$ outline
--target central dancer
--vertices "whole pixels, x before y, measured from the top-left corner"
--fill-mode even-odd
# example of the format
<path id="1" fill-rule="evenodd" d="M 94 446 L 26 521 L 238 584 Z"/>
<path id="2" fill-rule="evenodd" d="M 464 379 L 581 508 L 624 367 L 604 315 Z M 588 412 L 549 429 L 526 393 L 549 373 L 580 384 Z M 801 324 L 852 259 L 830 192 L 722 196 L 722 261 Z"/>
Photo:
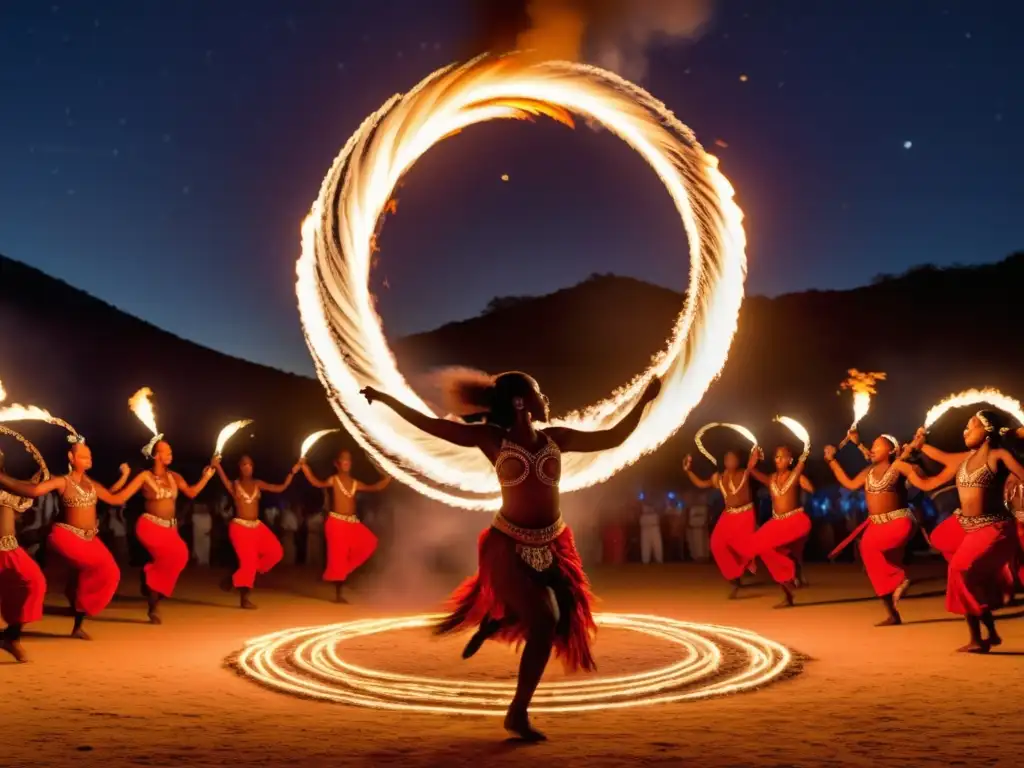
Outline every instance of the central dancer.
<path id="1" fill-rule="evenodd" d="M 661 380 L 653 379 L 636 405 L 616 426 L 606 430 L 587 432 L 561 427 L 535 428 L 534 422 L 546 422 L 549 417 L 548 401 L 533 378 L 521 372 L 507 372 L 494 377 L 460 374 L 449 379 L 446 389 L 452 401 L 450 411 L 485 423 L 471 424 L 430 417 L 371 387 L 362 391 L 369 402 L 382 401 L 413 426 L 450 443 L 480 449 L 493 464 L 502 490 L 502 507 L 479 539 L 479 570 L 453 594 L 453 611 L 436 625 L 438 635 L 476 624 L 480 626 L 462 654 L 466 658 L 474 654 L 489 636 L 511 643 L 524 642 L 516 691 L 504 722 L 505 729 L 527 741 L 544 740 L 544 735 L 532 727 L 527 710 L 553 650 L 569 671 L 595 669 L 590 643 L 596 627 L 591 610 L 592 595 L 570 530 L 562 520 L 558 501 L 562 452 L 599 452 L 621 445 L 639 424 L 645 406 L 659 395 Z"/>

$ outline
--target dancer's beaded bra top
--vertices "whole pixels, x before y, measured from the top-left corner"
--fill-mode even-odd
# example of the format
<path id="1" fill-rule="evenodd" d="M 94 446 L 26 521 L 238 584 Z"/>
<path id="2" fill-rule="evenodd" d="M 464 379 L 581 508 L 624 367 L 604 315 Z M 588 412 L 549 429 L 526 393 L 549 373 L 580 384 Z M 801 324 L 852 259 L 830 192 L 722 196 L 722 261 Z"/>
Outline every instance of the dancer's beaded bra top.
<path id="1" fill-rule="evenodd" d="M 550 437 L 541 432 L 546 442 L 540 450 L 532 452 L 506 439 L 502 439 L 501 448 L 494 462 L 495 469 L 501 488 L 511 488 L 526 482 L 532 475 L 543 485 L 557 489 L 560 480 L 561 464 L 561 453 L 558 447 Z M 514 474 L 503 473 L 502 468 L 506 466 L 512 467 Z"/>
<path id="2" fill-rule="evenodd" d="M 894 465 L 890 465 L 888 469 L 884 472 L 881 478 L 876 478 L 874 474 L 874 467 L 869 468 L 864 482 L 865 492 L 870 494 L 893 493 L 900 491 L 900 482 L 902 475 Z"/>
<path id="3" fill-rule="evenodd" d="M 65 490 L 61 498 L 62 504 L 67 508 L 88 508 L 95 507 L 97 503 L 97 495 L 94 487 L 90 484 L 88 490 L 83 489 L 69 474 L 65 478 Z"/>
<path id="4" fill-rule="evenodd" d="M 146 478 L 146 484 L 153 492 L 152 500 L 176 500 L 178 493 L 177 485 L 169 475 L 164 476 L 171 482 L 168 486 L 162 479 L 159 483 L 151 473 Z"/>
<path id="5" fill-rule="evenodd" d="M 987 489 L 992 485 L 997 475 L 989 468 L 987 461 L 973 470 L 968 470 L 968 464 L 970 460 L 977 452 L 972 450 L 966 459 L 961 463 L 956 474 L 956 483 L 958 488 L 974 488 Z"/>

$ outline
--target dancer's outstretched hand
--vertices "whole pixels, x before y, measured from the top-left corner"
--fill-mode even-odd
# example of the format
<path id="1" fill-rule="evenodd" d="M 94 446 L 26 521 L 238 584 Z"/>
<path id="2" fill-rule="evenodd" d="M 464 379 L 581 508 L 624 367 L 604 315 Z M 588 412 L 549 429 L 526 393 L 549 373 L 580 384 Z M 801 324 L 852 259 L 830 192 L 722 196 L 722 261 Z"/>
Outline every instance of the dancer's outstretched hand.
<path id="1" fill-rule="evenodd" d="M 748 462 L 748 469 L 755 469 L 762 457 L 761 451 L 758 446 L 754 446 L 751 450 Z"/>
<path id="2" fill-rule="evenodd" d="M 365 387 L 359 392 L 365 397 L 367 402 L 371 404 L 380 399 L 382 393 L 372 387 Z"/>
<path id="3" fill-rule="evenodd" d="M 692 460 L 693 462 L 692 456 L 688 454 L 685 457 L 683 461 L 683 467 L 684 471 L 689 471 L 692 467 Z"/>
<path id="4" fill-rule="evenodd" d="M 119 470 L 122 476 L 126 476 L 130 474 L 131 470 L 130 471 L 130 466 L 126 463 L 122 463 L 119 468 Z"/>
<path id="5" fill-rule="evenodd" d="M 836 456 L 837 451 L 836 447 L 831 445 L 827 445 L 824 449 L 824 458 L 826 462 L 830 462 L 834 460 Z"/>

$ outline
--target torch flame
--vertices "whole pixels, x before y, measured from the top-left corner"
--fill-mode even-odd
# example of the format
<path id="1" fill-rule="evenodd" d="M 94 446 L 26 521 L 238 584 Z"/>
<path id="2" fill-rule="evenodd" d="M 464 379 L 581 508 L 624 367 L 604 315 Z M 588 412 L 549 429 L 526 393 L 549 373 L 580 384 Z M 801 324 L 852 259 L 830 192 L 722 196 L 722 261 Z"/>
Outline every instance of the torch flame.
<path id="1" fill-rule="evenodd" d="M 138 390 L 129 400 L 128 404 L 131 411 L 150 431 L 155 436 L 159 434 L 156 421 L 152 399 L 153 391 L 148 387 L 143 387 Z"/>
<path id="2" fill-rule="evenodd" d="M 782 424 L 794 434 L 803 444 L 803 452 L 800 460 L 806 459 L 810 449 L 810 437 L 806 428 L 794 419 L 787 416 L 776 416 L 775 421 Z"/>
<path id="3" fill-rule="evenodd" d="M 309 451 L 317 441 L 328 434 L 340 431 L 337 429 L 325 429 L 313 433 L 306 437 L 301 446 L 300 454 L 300 458 L 305 458 Z"/>
<path id="4" fill-rule="evenodd" d="M 926 429 L 930 428 L 947 412 L 951 409 L 981 404 L 988 404 L 1013 416 L 1019 423 L 1024 424 L 1024 411 L 1019 401 L 1002 393 L 994 388 L 984 388 L 982 389 L 971 389 L 949 396 L 931 408 L 926 415 L 924 425 Z"/>
<path id="5" fill-rule="evenodd" d="M 876 382 L 884 381 L 887 377 L 885 372 L 861 372 L 856 369 L 849 369 L 847 379 L 839 385 L 841 390 L 850 389 L 853 394 L 853 420 L 850 429 L 855 429 L 859 423 L 868 413 L 872 395 L 877 394 Z"/>
<path id="6" fill-rule="evenodd" d="M 69 441 L 75 441 L 83 439 L 72 426 L 63 420 L 53 416 L 49 412 L 34 405 L 25 406 L 15 403 L 0 409 L 0 423 L 27 420 L 43 421 L 66 429 L 70 434 Z M 6 392 L 0 382 L 0 403 L 6 399 Z"/>
<path id="7" fill-rule="evenodd" d="M 222 428 L 218 436 L 214 453 L 215 457 L 219 457 L 223 455 L 223 451 L 227 443 L 239 430 L 252 423 L 252 419 L 246 419 L 233 422 Z"/>
<path id="8" fill-rule="evenodd" d="M 6 398 L 7 394 L 3 386 L 2 381 L 0 381 L 0 402 L 3 402 Z"/>
<path id="9" fill-rule="evenodd" d="M 360 126 L 335 160 L 301 229 L 302 253 L 296 265 L 296 292 L 303 329 L 318 375 L 344 428 L 386 473 L 435 500 L 470 509 L 499 509 L 501 502 L 500 488 L 490 462 L 478 450 L 455 446 L 413 428 L 389 409 L 369 404 L 358 392 L 368 386 L 387 392 L 409 406 L 428 414 L 432 411 L 403 378 L 386 340 L 368 283 L 373 260 L 371 242 L 396 185 L 419 158 L 440 140 L 476 123 L 544 114 L 568 125 L 573 113 L 603 125 L 637 151 L 661 179 L 679 214 L 690 250 L 688 261 L 690 284 L 684 305 L 662 351 L 643 372 L 604 401 L 552 422 L 582 430 L 600 430 L 614 425 L 633 408 L 654 376 L 662 377 L 662 393 L 647 408 L 637 428 L 623 444 L 604 452 L 564 455 L 560 489 L 571 492 L 601 482 L 665 443 L 678 429 L 724 366 L 736 328 L 746 274 L 745 235 L 733 188 L 691 132 L 667 108 L 642 89 L 609 72 L 585 65 L 562 62 L 527 63 L 513 55 L 499 58 L 483 58 L 434 72 L 407 94 L 394 96 Z"/>
<path id="10" fill-rule="evenodd" d="M 712 428 L 721 427 L 732 429 L 751 442 L 752 446 L 756 447 L 758 444 L 757 440 L 753 433 L 747 428 L 737 424 L 712 422 L 700 428 L 696 434 L 694 439 L 699 451 L 717 467 L 717 460 L 705 448 L 702 441 L 703 435 Z"/>

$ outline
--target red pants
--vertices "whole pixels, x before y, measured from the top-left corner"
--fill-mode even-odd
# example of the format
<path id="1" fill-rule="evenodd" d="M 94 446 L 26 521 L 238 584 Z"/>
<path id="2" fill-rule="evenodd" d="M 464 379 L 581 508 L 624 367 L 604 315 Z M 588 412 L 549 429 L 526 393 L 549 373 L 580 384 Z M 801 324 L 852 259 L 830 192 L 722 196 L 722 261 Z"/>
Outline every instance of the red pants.
<path id="1" fill-rule="evenodd" d="M 1019 546 L 1016 561 L 1016 571 L 1018 583 L 1024 586 L 1024 523 L 1018 520 L 1016 526 Z"/>
<path id="2" fill-rule="evenodd" d="M 120 577 L 120 572 L 114 558 L 98 536 L 89 539 L 85 539 L 56 524 L 52 530 L 48 539 L 48 546 L 65 560 L 77 572 L 76 587 L 74 593 L 75 611 L 93 616 L 105 609 L 116 592 Z"/>
<path id="3" fill-rule="evenodd" d="M 0 551 L 0 616 L 7 625 L 15 624 L 20 625 L 37 621 L 42 617 L 44 600 L 46 592 L 46 582 L 42 571 L 29 554 L 20 548 L 7 551 Z"/>
<path id="4" fill-rule="evenodd" d="M 328 515 L 324 527 L 327 551 L 326 556 L 327 561 L 323 579 L 329 582 L 344 582 L 348 576 L 369 559 L 377 547 L 378 539 L 369 528 L 359 521 L 350 522 Z"/>
<path id="5" fill-rule="evenodd" d="M 136 536 L 152 558 L 144 567 L 146 583 L 150 590 L 164 597 L 171 597 L 178 579 L 188 562 L 189 558 L 188 548 L 180 536 L 176 526 L 165 527 L 143 516 L 138 519 L 136 527 Z"/>
<path id="6" fill-rule="evenodd" d="M 1006 600 L 1012 593 L 1012 574 L 1008 566 L 1017 551 L 1018 542 L 1013 521 L 1007 520 L 970 531 L 966 531 L 962 542 L 949 562 L 946 597 L 946 607 L 949 612 L 966 616 L 979 616 L 986 610 L 993 610 L 1003 606 Z"/>
<path id="7" fill-rule="evenodd" d="M 238 522 L 236 517 L 229 527 L 229 537 L 239 561 L 239 568 L 233 575 L 232 584 L 237 588 L 253 588 L 257 572 L 265 575 L 283 558 L 283 547 L 271 530 L 261 522 L 253 528 Z"/>
<path id="8" fill-rule="evenodd" d="M 591 649 L 591 641 L 596 628 L 591 609 L 592 596 L 571 531 L 567 526 L 550 546 L 554 564 L 544 572 L 537 572 L 523 561 L 517 549 L 516 541 L 493 528 L 486 529 L 479 538 L 479 566 L 477 574 L 464 582 L 452 596 L 452 613 L 436 625 L 435 631 L 440 634 L 479 624 L 485 616 L 506 621 L 494 639 L 518 645 L 527 639 L 530 627 L 515 616 L 512 604 L 520 602 L 523 595 L 537 595 L 537 599 L 548 599 L 539 592 L 539 587 L 549 587 L 555 594 L 559 609 L 559 620 L 554 642 L 555 655 L 562 660 L 567 671 L 594 670 L 595 664 Z"/>
<path id="9" fill-rule="evenodd" d="M 945 559 L 949 562 L 964 539 L 965 534 L 957 515 L 951 515 L 933 529 L 929 536 L 929 540 L 932 547 L 940 552 Z"/>
<path id="10" fill-rule="evenodd" d="M 714 559 L 723 577 L 730 581 L 741 577 L 747 565 L 747 559 L 744 553 L 750 549 L 750 539 L 755 534 L 756 523 L 754 510 L 752 506 L 741 512 L 724 511 L 716 524 L 710 538 L 710 548 Z"/>
<path id="11" fill-rule="evenodd" d="M 801 510 L 797 510 L 796 513 L 782 519 L 772 518 L 760 527 L 749 540 L 747 558 L 748 562 L 759 556 L 772 577 L 777 583 L 786 584 L 794 581 L 796 576 L 796 564 L 802 560 L 804 546 L 811 530 L 811 519 Z"/>
<path id="12" fill-rule="evenodd" d="M 914 524 L 912 518 L 899 518 L 885 523 L 869 523 L 860 542 L 861 559 L 876 595 L 881 596 L 892 594 L 906 578 L 902 564 L 905 547 L 914 534 Z"/>

